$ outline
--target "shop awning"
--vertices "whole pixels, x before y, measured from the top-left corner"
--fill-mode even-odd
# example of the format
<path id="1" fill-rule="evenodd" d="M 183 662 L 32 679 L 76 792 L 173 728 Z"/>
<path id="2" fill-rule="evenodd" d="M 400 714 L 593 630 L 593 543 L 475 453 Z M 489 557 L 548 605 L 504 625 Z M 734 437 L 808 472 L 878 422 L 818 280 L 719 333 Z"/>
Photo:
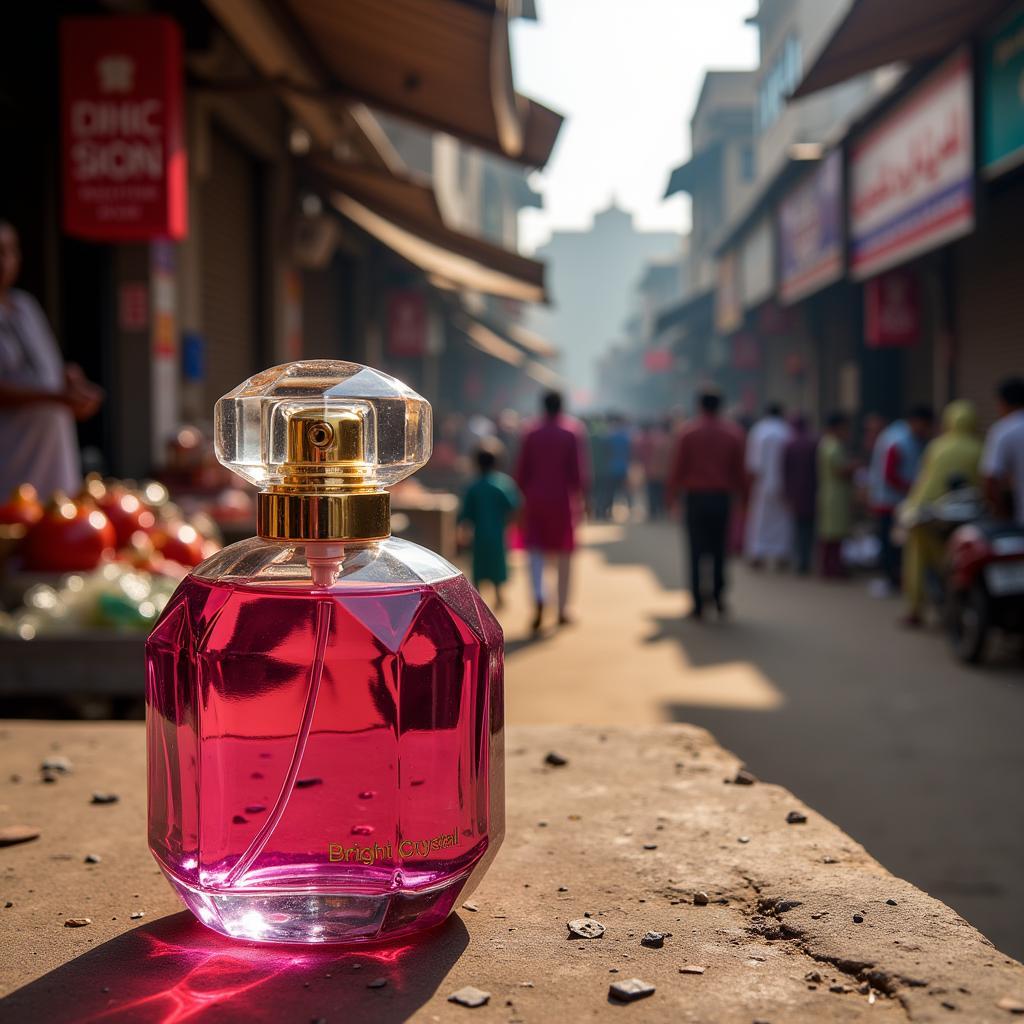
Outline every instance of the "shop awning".
<path id="1" fill-rule="evenodd" d="M 532 360 L 527 362 L 525 369 L 526 374 L 538 383 L 547 388 L 561 388 L 564 384 L 564 380 L 560 374 L 551 368 L 536 361 Z"/>
<path id="2" fill-rule="evenodd" d="M 721 151 L 721 144 L 715 144 L 692 156 L 689 161 L 673 169 L 663 198 L 667 198 L 679 192 L 690 193 L 698 181 L 710 174 L 717 174 L 720 165 Z"/>
<path id="3" fill-rule="evenodd" d="M 544 166 L 550 155 L 563 118 L 556 113 L 514 91 L 509 44 L 509 3 L 498 0 L 284 0 L 283 11 L 317 57 L 338 96 L 361 101 L 463 139 L 485 149 L 532 167 Z M 217 8 L 247 9 L 254 0 L 215 0 Z"/>
<path id="4" fill-rule="evenodd" d="M 484 324 L 469 315 L 456 315 L 454 322 L 456 327 L 461 331 L 472 346 L 492 357 L 515 367 L 521 367 L 528 361 L 524 352 L 503 338 Z"/>
<path id="5" fill-rule="evenodd" d="M 990 19 L 1009 6 L 1008 0 L 899 0 L 855 0 L 834 33 L 813 61 L 793 94 L 793 98 L 799 98 L 845 81 L 857 75 L 892 63 L 911 62 L 939 55 L 967 38 Z"/>
<path id="6" fill-rule="evenodd" d="M 508 325 L 505 330 L 509 338 L 515 343 L 528 352 L 537 357 L 550 359 L 558 356 L 559 352 L 558 348 L 535 332 L 517 323 Z"/>
<path id="7" fill-rule="evenodd" d="M 330 201 L 343 216 L 429 276 L 455 286 L 521 301 L 545 302 L 544 264 L 501 248 L 490 243 L 452 230 L 444 225 L 440 218 L 422 216 L 411 204 L 405 209 L 363 202 L 341 191 L 333 191 Z"/>

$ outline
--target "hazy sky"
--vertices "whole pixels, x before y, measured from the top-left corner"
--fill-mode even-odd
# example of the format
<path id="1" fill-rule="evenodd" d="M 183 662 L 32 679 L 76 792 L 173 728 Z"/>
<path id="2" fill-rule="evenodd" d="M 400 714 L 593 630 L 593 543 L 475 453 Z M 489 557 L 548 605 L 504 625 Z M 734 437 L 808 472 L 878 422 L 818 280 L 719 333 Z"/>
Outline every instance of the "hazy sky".
<path id="1" fill-rule="evenodd" d="M 544 196 L 544 210 L 525 210 L 521 216 L 521 246 L 528 252 L 546 240 L 552 229 L 586 227 L 594 211 L 605 208 L 613 194 L 643 228 L 682 230 L 688 223 L 688 198 L 661 199 L 670 169 L 689 155 L 688 121 L 696 102 L 704 70 L 711 68 L 742 68 L 756 65 L 757 35 L 743 20 L 757 9 L 756 0 L 537 0 L 539 23 L 518 20 L 513 30 L 514 76 L 518 90 L 560 111 L 567 116 L 549 166 L 530 180 Z"/>

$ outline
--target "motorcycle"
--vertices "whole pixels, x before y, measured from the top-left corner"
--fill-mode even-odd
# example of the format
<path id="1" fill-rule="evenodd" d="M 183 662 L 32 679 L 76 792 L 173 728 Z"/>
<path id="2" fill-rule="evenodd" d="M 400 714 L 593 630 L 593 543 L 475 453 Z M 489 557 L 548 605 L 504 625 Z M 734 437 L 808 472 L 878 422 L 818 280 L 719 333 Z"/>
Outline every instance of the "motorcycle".
<path id="1" fill-rule="evenodd" d="M 960 527 L 953 532 L 947 547 L 946 630 L 954 652 L 964 662 L 975 664 L 982 662 L 989 635 L 993 629 L 1019 634 L 1024 633 L 1024 527 L 1008 522 L 984 518 Z"/>
<path id="2" fill-rule="evenodd" d="M 1024 633 L 1024 528 L 1005 521 L 992 519 L 980 492 L 954 480 L 949 491 L 931 504 L 907 510 L 899 517 L 902 529 L 925 528 L 936 532 L 945 542 L 944 564 L 928 569 L 925 582 L 929 602 L 938 612 L 953 651 L 961 661 L 978 665 L 983 659 L 989 637 L 994 629 L 1012 633 Z"/>

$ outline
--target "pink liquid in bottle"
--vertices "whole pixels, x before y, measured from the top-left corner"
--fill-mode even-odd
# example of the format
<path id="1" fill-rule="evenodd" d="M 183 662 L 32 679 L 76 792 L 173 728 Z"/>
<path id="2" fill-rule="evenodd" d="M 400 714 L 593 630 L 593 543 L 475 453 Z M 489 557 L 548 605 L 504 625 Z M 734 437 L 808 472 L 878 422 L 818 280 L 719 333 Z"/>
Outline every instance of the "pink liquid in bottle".
<path id="1" fill-rule="evenodd" d="M 190 909 L 207 925 L 228 935 L 266 941 L 357 942 L 391 938 L 438 924 L 481 876 L 504 835 L 501 629 L 470 584 L 447 563 L 417 546 L 393 540 L 363 547 L 330 587 L 312 584 L 302 551 L 255 538 L 227 549 L 181 584 L 147 643 L 150 844 L 156 860 Z"/>

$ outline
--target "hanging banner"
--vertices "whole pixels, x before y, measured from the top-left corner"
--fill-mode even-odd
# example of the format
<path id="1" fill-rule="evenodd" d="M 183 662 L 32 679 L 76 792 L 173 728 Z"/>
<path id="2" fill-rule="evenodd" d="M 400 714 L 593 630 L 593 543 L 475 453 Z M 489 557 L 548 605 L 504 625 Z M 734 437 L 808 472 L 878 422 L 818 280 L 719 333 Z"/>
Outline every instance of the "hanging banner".
<path id="1" fill-rule="evenodd" d="M 387 301 L 387 351 L 389 355 L 403 357 L 420 357 L 428 352 L 428 311 L 427 298 L 424 292 L 413 289 L 394 289 L 389 293 Z"/>
<path id="2" fill-rule="evenodd" d="M 720 334 L 728 334 L 735 330 L 742 324 L 743 312 L 740 295 L 739 272 L 739 263 L 736 250 L 731 250 L 722 254 L 717 262 L 717 287 L 715 293 L 715 327 Z"/>
<path id="3" fill-rule="evenodd" d="M 865 344 L 870 348 L 907 347 L 915 345 L 919 340 L 921 332 L 921 300 L 919 279 L 916 274 L 906 269 L 897 269 L 871 279 L 864 285 L 865 319 Z"/>
<path id="4" fill-rule="evenodd" d="M 972 79 L 971 58 L 963 49 L 923 82 L 912 93 L 853 145 L 850 157 L 850 267 L 853 278 L 863 280 L 970 232 L 974 226 Z"/>
<path id="5" fill-rule="evenodd" d="M 782 200 L 778 212 L 780 259 L 780 298 L 783 303 L 790 304 L 808 296 L 839 279 L 843 274 L 842 243 L 842 161 L 840 151 L 834 150 Z"/>
<path id="6" fill-rule="evenodd" d="M 177 23 L 167 15 L 68 17 L 60 22 L 63 227 L 67 234 L 94 241 L 111 242 L 181 239 L 187 235 L 187 175 L 184 137 L 181 34 Z"/>

